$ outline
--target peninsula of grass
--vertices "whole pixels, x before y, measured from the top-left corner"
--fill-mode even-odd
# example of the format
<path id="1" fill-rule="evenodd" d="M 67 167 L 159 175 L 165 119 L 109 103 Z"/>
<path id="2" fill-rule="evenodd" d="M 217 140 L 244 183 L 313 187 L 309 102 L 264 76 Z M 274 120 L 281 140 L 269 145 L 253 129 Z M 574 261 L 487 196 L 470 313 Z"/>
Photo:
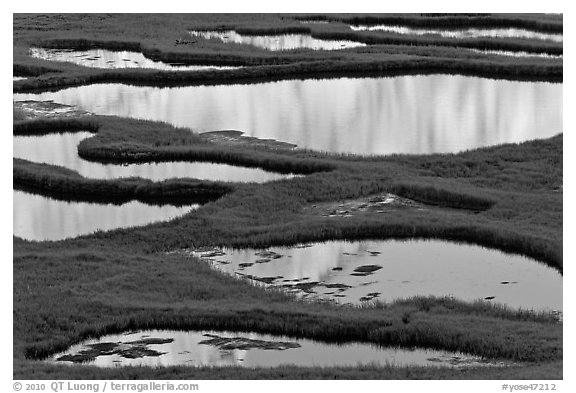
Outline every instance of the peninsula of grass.
<path id="1" fill-rule="evenodd" d="M 272 378 L 451 379 L 562 379 L 563 326 L 553 314 L 513 310 L 481 302 L 467 303 L 448 298 L 416 297 L 387 304 L 375 303 L 360 308 L 298 300 L 278 290 L 264 289 L 217 271 L 181 250 L 215 246 L 259 248 L 328 240 L 399 239 L 436 239 L 474 244 L 529 256 L 562 272 L 563 174 L 563 136 L 473 150 L 455 154 L 364 156 L 323 153 L 298 149 L 274 149 L 261 146 L 215 144 L 190 131 L 159 123 L 103 116 L 87 116 L 79 118 L 15 122 L 14 135 L 83 130 L 96 134 L 80 143 L 79 156 L 97 161 L 134 162 L 173 160 L 205 160 L 306 175 L 262 184 L 205 183 L 229 188 L 200 208 L 171 221 L 104 232 L 56 242 L 33 242 L 13 237 L 13 360 L 14 379 L 226 379 Z M 86 338 L 139 329 L 207 329 L 277 334 L 335 343 L 356 341 L 384 345 L 454 350 L 514 363 L 511 367 L 462 370 L 413 367 L 303 367 L 285 366 L 267 369 L 197 367 L 127 367 L 111 369 L 51 364 L 39 361 Z M 178 29 L 177 38 L 192 26 L 190 16 L 145 16 L 149 37 L 136 25 L 137 16 L 76 15 L 15 16 L 15 70 L 36 70 L 37 79 L 14 82 L 14 90 L 58 88 L 66 84 L 110 81 L 110 75 L 149 84 L 174 78 L 198 78 L 192 75 L 139 70 L 107 71 L 32 59 L 25 55 L 26 47 L 40 39 L 84 38 L 105 42 L 119 36 L 131 41 L 192 55 L 198 50 L 174 45 L 174 32 L 166 29 Z M 398 45 L 393 56 L 373 46 L 348 52 L 309 54 L 319 58 L 316 66 L 336 75 L 346 66 L 351 70 L 368 59 L 393 65 L 396 72 L 408 72 L 411 64 L 428 61 L 462 64 L 462 59 L 418 56 L 417 51 L 458 51 L 450 48 L 413 48 L 409 55 Z M 436 208 L 391 210 L 385 214 L 330 218 L 309 213 L 315 204 L 377 195 L 389 191 Z M 14 160 L 14 187 L 28 176 L 41 185 L 41 194 L 57 196 L 66 183 L 69 195 L 83 189 L 87 195 L 97 195 L 100 185 L 63 168 Z M 549 78 L 552 71 L 561 79 L 563 62 L 544 60 L 494 60 L 490 57 L 464 60 L 475 67 L 491 66 L 499 77 L 513 77 L 517 67 L 535 67 L 539 78 Z M 240 18 L 257 27 L 289 16 L 207 16 L 202 16 L 204 24 L 240 25 Z M 244 70 L 273 80 L 277 69 L 306 66 L 306 62 L 274 66 L 260 65 Z M 201 83 L 227 83 L 225 75 L 242 80 L 236 70 L 206 73 Z M 236 51 L 244 56 L 277 56 L 238 46 L 223 55 Z M 201 51 L 216 53 L 223 45 L 209 41 Z M 169 183 L 176 190 L 184 189 L 189 179 Z M 49 67 L 53 72 L 42 73 L 39 67 Z M 391 69 L 374 69 L 382 75 Z M 298 52 L 281 56 L 301 56 Z"/>

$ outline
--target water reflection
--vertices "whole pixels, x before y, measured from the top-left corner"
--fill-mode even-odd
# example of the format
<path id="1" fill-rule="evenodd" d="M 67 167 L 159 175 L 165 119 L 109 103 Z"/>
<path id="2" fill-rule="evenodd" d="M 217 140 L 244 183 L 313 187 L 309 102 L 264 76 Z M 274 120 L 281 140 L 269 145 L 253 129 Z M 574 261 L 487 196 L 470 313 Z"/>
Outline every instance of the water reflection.
<path id="1" fill-rule="evenodd" d="M 233 69 L 238 67 L 203 65 L 191 65 L 172 63 L 166 63 L 159 61 L 155 61 L 145 57 L 142 53 L 127 51 L 113 51 L 101 49 L 82 50 L 58 49 L 30 48 L 30 56 L 51 61 L 68 62 L 87 67 L 111 69 L 130 68 L 141 68 L 171 71 L 194 71 L 216 69 Z"/>
<path id="2" fill-rule="evenodd" d="M 351 25 L 350 28 L 356 31 L 379 31 L 390 32 L 399 34 L 422 35 L 438 35 L 442 37 L 462 39 L 469 38 L 483 38 L 487 37 L 496 38 L 521 38 L 541 40 L 547 40 L 555 42 L 563 42 L 563 35 L 558 33 L 544 33 L 524 29 L 512 28 L 491 28 L 483 29 L 479 28 L 457 29 L 423 28 L 413 28 L 404 26 L 392 25 Z"/>
<path id="3" fill-rule="evenodd" d="M 491 54 L 503 56 L 522 57 L 535 57 L 555 59 L 562 59 L 564 55 L 553 55 L 545 53 L 535 53 L 520 51 L 513 51 L 491 50 L 467 49 L 473 52 L 487 54 Z"/>
<path id="4" fill-rule="evenodd" d="M 182 365 L 191 366 L 216 366 L 273 367 L 290 364 L 301 366 L 355 366 L 362 364 L 405 366 L 412 365 L 458 367 L 491 366 L 503 366 L 503 363 L 486 361 L 474 356 L 453 352 L 418 349 L 383 348 L 374 345 L 353 343 L 341 345 L 327 344 L 310 340 L 295 339 L 287 337 L 248 333 L 205 331 L 166 331 L 152 330 L 105 336 L 98 339 L 88 340 L 52 357 L 48 362 L 72 363 L 57 359 L 63 356 L 78 354 L 83 351 L 94 351 L 90 345 L 107 343 L 110 348 L 117 344 L 117 349 L 107 348 L 107 353 L 96 357 L 85 364 L 101 367 L 142 366 L 162 367 Z M 147 351 L 148 356 L 134 357 L 133 353 L 141 352 Z M 229 341 L 224 345 L 218 345 L 217 341 Z M 147 342 L 164 342 L 160 344 L 142 344 Z M 279 343 L 279 349 L 272 348 Z"/>
<path id="5" fill-rule="evenodd" d="M 16 81 L 24 80 L 28 78 L 26 77 L 13 76 L 13 82 Z"/>
<path id="6" fill-rule="evenodd" d="M 80 141 L 94 135 L 88 132 L 78 132 L 76 133 L 58 133 L 39 136 L 14 136 L 13 141 L 13 153 L 14 157 L 36 162 L 60 166 L 73 170 L 85 177 L 103 179 L 111 179 L 125 177 L 139 177 L 156 181 L 164 180 L 172 178 L 192 178 L 217 181 L 254 182 L 262 183 L 269 181 L 292 177 L 294 175 L 285 175 L 269 172 L 256 168 L 250 168 L 221 164 L 198 162 L 177 162 L 143 163 L 119 165 L 105 164 L 83 160 L 78 156 L 77 147 Z"/>
<path id="7" fill-rule="evenodd" d="M 259 35 L 261 36 L 249 35 L 242 35 L 232 30 L 228 31 L 190 31 L 191 36 L 206 39 L 216 39 L 226 43 L 232 43 L 250 45 L 273 51 L 278 51 L 298 49 L 329 50 L 336 50 L 362 46 L 367 44 L 346 40 L 327 40 L 314 38 L 308 34 Z"/>
<path id="8" fill-rule="evenodd" d="M 28 240 L 58 240 L 92 233 L 99 230 L 104 231 L 113 229 L 144 225 L 159 221 L 166 221 L 196 209 L 198 205 L 178 207 L 174 206 L 154 206 L 136 201 L 125 203 L 121 205 L 80 202 L 66 202 L 52 199 L 42 196 L 14 190 L 13 195 L 13 227 L 14 235 Z"/>
<path id="9" fill-rule="evenodd" d="M 223 255 L 208 256 L 215 268 L 233 275 L 251 276 L 257 282 L 286 288 L 302 295 L 313 296 L 322 295 L 341 302 L 358 304 L 375 299 L 387 301 L 420 295 L 427 296 L 449 296 L 468 301 L 489 298 L 493 301 L 515 308 L 555 311 L 562 310 L 562 277 L 556 270 L 530 259 L 480 247 L 439 241 L 376 241 L 350 242 L 336 241 L 289 248 L 283 247 L 266 249 L 268 253 L 251 249 L 237 250 L 225 249 Z M 310 286 L 306 283 L 317 283 Z"/>
<path id="10" fill-rule="evenodd" d="M 244 131 L 250 136 L 273 139 L 293 143 L 301 147 L 327 151 L 368 154 L 456 152 L 485 146 L 550 137 L 562 131 L 562 84 L 495 80 L 473 77 L 442 75 L 378 78 L 311 80 L 295 80 L 245 85 L 231 85 L 161 88 L 129 86 L 118 84 L 102 84 L 70 88 L 56 92 L 36 94 L 14 94 L 15 100 L 53 100 L 59 103 L 79 106 L 83 109 L 97 114 L 157 120 L 202 131 L 233 129 Z"/>

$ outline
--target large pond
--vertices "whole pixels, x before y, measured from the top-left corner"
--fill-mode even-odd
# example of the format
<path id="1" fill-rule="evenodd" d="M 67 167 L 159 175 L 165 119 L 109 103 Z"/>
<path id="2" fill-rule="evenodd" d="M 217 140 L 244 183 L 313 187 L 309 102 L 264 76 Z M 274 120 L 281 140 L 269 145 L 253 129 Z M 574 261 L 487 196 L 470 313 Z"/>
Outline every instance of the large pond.
<path id="1" fill-rule="evenodd" d="M 121 205 L 80 202 L 69 202 L 51 199 L 46 197 L 17 190 L 13 190 L 13 235 L 24 239 L 40 241 L 49 240 L 57 240 L 89 234 L 93 232 L 144 225 L 159 221 L 165 221 L 185 214 L 197 208 L 199 205 L 184 206 L 180 207 L 167 205 L 163 206 L 155 206 L 136 201 L 127 202 Z"/>
<path id="2" fill-rule="evenodd" d="M 483 299 L 517 308 L 551 311 L 562 311 L 562 275 L 552 268 L 527 258 L 481 247 L 440 241 L 399 241 L 389 240 L 353 242 L 337 241 L 304 245 L 293 247 L 275 247 L 264 250 L 245 249 L 241 250 L 232 249 L 191 251 L 195 255 L 208 259 L 214 268 L 239 277 L 244 277 L 262 285 L 278 287 L 311 298 L 326 298 L 343 303 L 361 304 L 375 300 L 386 302 L 416 296 L 448 296 L 467 301 Z"/>
<path id="3" fill-rule="evenodd" d="M 365 154 L 420 153 L 453 152 L 510 142 L 517 142 L 550 137 L 563 131 L 562 115 L 563 109 L 562 84 L 497 80 L 473 77 L 441 75 L 385 77 L 383 78 L 347 78 L 320 80 L 297 80 L 241 85 L 227 85 L 172 88 L 139 87 L 119 84 L 102 84 L 70 88 L 59 91 L 36 94 L 14 94 L 15 100 L 53 100 L 58 103 L 74 105 L 92 113 L 163 121 L 179 126 L 189 127 L 197 131 L 232 129 L 243 131 L 250 136 L 275 139 L 296 144 L 300 147 L 326 151 Z"/>
<path id="4" fill-rule="evenodd" d="M 113 51 L 101 49 L 94 49 L 82 51 L 76 50 L 49 49 L 39 48 L 31 48 L 29 53 L 31 57 L 52 61 L 67 62 L 83 66 L 95 68 L 115 69 L 126 68 L 141 68 L 162 70 L 169 71 L 195 71 L 215 69 L 232 69 L 237 67 L 202 65 L 190 65 L 175 63 L 166 63 L 159 61 L 155 61 L 145 57 L 142 53 L 127 51 Z"/>
<path id="5" fill-rule="evenodd" d="M 337 50 L 361 46 L 366 46 L 364 43 L 346 40 L 327 40 L 314 38 L 308 34 L 257 35 L 243 35 L 231 30 L 229 31 L 190 31 L 191 37 L 200 37 L 204 39 L 215 39 L 225 43 L 232 43 L 250 45 L 272 51 L 280 51 L 298 49 L 329 50 Z"/>
<path id="6" fill-rule="evenodd" d="M 379 31 L 410 35 L 434 35 L 449 38 L 465 39 L 466 38 L 520 38 L 542 40 L 547 40 L 555 42 L 563 42 L 563 35 L 558 33 L 546 33 L 516 28 L 495 28 L 483 29 L 479 28 L 457 29 L 425 28 L 413 28 L 404 26 L 380 24 L 382 25 L 354 25 L 350 26 L 352 30 L 359 31 Z"/>
<path id="7" fill-rule="evenodd" d="M 506 363 L 484 360 L 474 356 L 453 352 L 418 349 L 406 349 L 354 343 L 337 345 L 308 340 L 252 333 L 221 332 L 213 331 L 164 331 L 152 330 L 105 336 L 97 339 L 88 340 L 50 358 L 47 362 L 65 364 L 83 363 L 101 367 L 134 366 L 213 366 L 274 367 L 282 365 L 312 366 L 356 366 L 360 364 L 403 366 L 417 365 L 419 366 L 452 367 L 502 366 Z"/>
<path id="8" fill-rule="evenodd" d="M 14 136 L 13 141 L 13 157 L 35 162 L 61 166 L 76 171 L 81 175 L 89 178 L 110 179 L 125 177 L 139 177 L 156 181 L 164 180 L 172 178 L 192 178 L 217 181 L 256 182 L 260 183 L 289 177 L 293 175 L 283 175 L 265 171 L 261 169 L 241 167 L 229 165 L 199 162 L 176 162 L 144 163 L 120 165 L 104 164 L 83 160 L 78 156 L 77 147 L 80 141 L 94 135 L 88 132 L 77 132 L 75 133 L 58 133 L 39 136 Z"/>

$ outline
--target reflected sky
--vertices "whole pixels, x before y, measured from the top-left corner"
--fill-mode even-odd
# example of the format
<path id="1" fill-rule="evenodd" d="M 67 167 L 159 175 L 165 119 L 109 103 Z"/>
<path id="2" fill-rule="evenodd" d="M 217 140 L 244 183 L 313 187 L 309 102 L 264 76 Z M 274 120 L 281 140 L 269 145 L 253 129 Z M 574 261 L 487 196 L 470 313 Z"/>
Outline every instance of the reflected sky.
<path id="1" fill-rule="evenodd" d="M 58 240 L 92 233 L 98 230 L 104 231 L 119 228 L 144 225 L 159 221 L 166 221 L 196 209 L 199 205 L 177 207 L 168 205 L 164 206 L 155 206 L 136 201 L 127 202 L 121 205 L 80 202 L 68 202 L 51 199 L 40 195 L 32 194 L 17 190 L 13 190 L 13 227 L 14 235 L 28 240 Z"/>
<path id="2" fill-rule="evenodd" d="M 213 258 L 212 263 L 215 268 L 233 275 L 241 274 L 259 277 L 281 277 L 274 281 L 274 285 L 290 284 L 287 280 L 301 279 L 305 282 L 322 282 L 328 284 L 345 284 L 352 287 L 342 291 L 324 286 L 315 286 L 314 291 L 344 303 L 360 304 L 368 294 L 378 292 L 377 300 L 388 301 L 420 295 L 427 296 L 449 296 L 468 301 L 494 297 L 493 302 L 504 304 L 514 308 L 556 311 L 562 310 L 562 276 L 554 269 L 531 259 L 476 246 L 439 241 L 389 241 L 338 242 L 314 243 L 311 247 L 297 248 L 278 247 L 268 249 L 284 256 L 264 263 L 255 262 L 264 257 L 256 255 L 257 250 L 248 249 L 240 250 L 225 249 L 226 255 Z M 354 275 L 357 267 L 375 264 L 382 267 L 369 275 L 363 276 Z M 242 263 L 255 263 L 251 266 L 241 267 Z"/>
<path id="3" fill-rule="evenodd" d="M 301 366 L 353 366 L 372 363 L 383 366 L 387 364 L 398 366 L 416 365 L 457 367 L 491 365 L 499 365 L 495 362 L 489 363 L 480 361 L 480 358 L 455 352 L 417 349 L 382 348 L 368 344 L 345 344 L 341 345 L 327 344 L 310 340 L 295 339 L 283 336 L 276 336 L 251 333 L 243 333 L 208 331 L 162 331 L 154 330 L 112 335 L 86 341 L 52 357 L 47 361 L 56 363 L 55 359 L 65 354 L 75 354 L 84 349 L 86 344 L 101 343 L 125 343 L 146 338 L 173 338 L 173 342 L 165 344 L 152 344 L 147 347 L 166 354 L 156 357 L 145 357 L 133 359 L 124 358 L 118 355 L 101 356 L 86 364 L 102 367 L 141 366 L 163 367 L 180 365 L 195 366 L 218 366 L 271 367 L 289 364 Z M 202 334 L 211 334 L 223 337 L 240 337 L 255 340 L 297 342 L 301 347 L 281 350 L 250 349 L 246 350 L 223 350 L 213 345 L 199 344 L 200 341 L 210 339 Z M 59 364 L 72 363 L 58 361 Z"/>
<path id="4" fill-rule="evenodd" d="M 249 35 L 243 35 L 231 30 L 229 31 L 190 31 L 191 37 L 200 37 L 206 39 L 216 39 L 226 43 L 234 43 L 254 46 L 272 51 L 278 51 L 298 49 L 329 50 L 337 50 L 367 45 L 366 44 L 347 40 L 327 40 L 314 38 L 308 34 L 259 35 L 261 36 Z"/>
<path id="5" fill-rule="evenodd" d="M 467 38 L 482 38 L 486 37 L 499 38 L 521 38 L 541 40 L 547 40 L 555 42 L 563 42 L 563 35 L 556 33 L 544 33 L 524 29 L 512 28 L 492 28 L 482 29 L 478 28 L 458 29 L 422 28 L 413 28 L 404 26 L 392 25 L 350 25 L 351 29 L 357 31 L 379 31 L 390 32 L 400 34 L 423 35 L 440 35 L 441 37 L 462 39 Z"/>
<path id="6" fill-rule="evenodd" d="M 299 147 L 326 151 L 364 154 L 423 153 L 453 152 L 510 142 L 517 142 L 550 137 L 563 131 L 562 115 L 563 111 L 562 84 L 497 80 L 474 77 L 442 75 L 419 75 L 388 78 L 346 78 L 323 80 L 294 80 L 244 85 L 228 85 L 163 88 L 129 86 L 118 84 L 98 84 L 36 94 L 14 94 L 15 100 L 53 100 L 58 103 L 78 106 L 84 110 L 98 114 L 164 121 L 177 126 L 189 127 L 198 132 L 229 129 L 244 131 L 249 137 L 270 138 L 295 144 Z"/>
<path id="7" fill-rule="evenodd" d="M 87 161 L 80 158 L 77 152 L 77 146 L 80 141 L 94 135 L 88 132 L 77 132 L 75 133 L 58 133 L 39 136 L 14 136 L 13 141 L 13 157 L 35 162 L 61 166 L 76 171 L 83 176 L 90 178 L 109 179 L 124 177 L 139 177 L 156 181 L 164 180 L 172 178 L 192 178 L 216 181 L 251 182 L 261 183 L 274 180 L 293 177 L 293 175 L 285 175 L 269 172 L 256 168 L 250 168 L 221 164 L 198 162 L 177 162 L 141 163 L 121 165 L 105 164 Z"/>
<path id="8" fill-rule="evenodd" d="M 490 54 L 503 56 L 520 57 L 536 57 L 556 59 L 562 59 L 564 55 L 553 55 L 545 53 L 535 53 L 520 51 L 513 51 L 491 50 L 467 49 L 473 52 L 486 54 Z"/>
<path id="9" fill-rule="evenodd" d="M 113 51 L 101 49 L 95 49 L 82 51 L 76 50 L 66 50 L 35 48 L 31 48 L 29 53 L 31 57 L 52 61 L 67 62 L 83 66 L 95 68 L 113 69 L 130 68 L 143 68 L 170 71 L 194 71 L 216 69 L 233 69 L 239 67 L 220 66 L 198 65 L 173 64 L 155 61 L 145 57 L 142 53 L 126 51 Z"/>

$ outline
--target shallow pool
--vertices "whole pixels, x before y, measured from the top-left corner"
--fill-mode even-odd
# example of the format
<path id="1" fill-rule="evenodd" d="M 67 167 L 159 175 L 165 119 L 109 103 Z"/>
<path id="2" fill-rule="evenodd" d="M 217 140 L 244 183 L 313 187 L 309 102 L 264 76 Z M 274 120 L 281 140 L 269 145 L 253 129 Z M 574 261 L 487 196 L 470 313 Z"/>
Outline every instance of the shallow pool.
<path id="1" fill-rule="evenodd" d="M 386 302 L 417 296 L 449 296 L 466 301 L 485 300 L 515 308 L 532 309 L 539 311 L 562 311 L 562 275 L 553 268 L 528 258 L 477 246 L 441 241 L 412 240 L 408 241 L 387 240 L 383 241 L 336 241 L 308 244 L 292 247 L 274 247 L 264 250 L 246 249 L 236 250 L 232 249 L 212 250 L 191 253 L 209 260 L 214 268 L 235 276 L 250 279 L 253 283 L 277 287 L 311 298 L 321 297 L 344 303 L 360 304 L 376 300 Z"/>
<path id="2" fill-rule="evenodd" d="M 52 199 L 44 196 L 33 194 L 18 190 L 13 190 L 13 235 L 24 239 L 40 241 L 49 240 L 59 240 L 88 234 L 99 231 L 145 225 L 160 221 L 166 221 L 185 214 L 199 207 L 199 205 L 177 206 L 166 205 L 162 206 L 149 205 L 138 201 L 132 201 L 119 205 L 82 202 L 69 202 Z"/>
<path id="3" fill-rule="evenodd" d="M 256 168 L 251 168 L 222 164 L 199 162 L 173 162 L 120 164 L 105 164 L 87 161 L 79 157 L 77 147 L 81 140 L 94 136 L 88 132 L 68 132 L 66 133 L 57 133 L 39 136 L 14 136 L 13 141 L 13 157 L 35 162 L 61 166 L 75 171 L 86 178 L 110 179 L 132 177 L 138 177 L 158 181 L 174 178 L 191 178 L 216 181 L 249 182 L 263 183 L 269 181 L 293 177 L 293 175 L 284 175 L 266 171 Z"/>
<path id="4" fill-rule="evenodd" d="M 191 37 L 200 37 L 204 39 L 215 39 L 225 43 L 233 43 L 246 45 L 250 45 L 272 51 L 279 51 L 299 49 L 326 50 L 337 50 L 363 46 L 367 45 L 363 43 L 346 40 L 332 40 L 315 38 L 308 34 L 292 34 L 270 35 L 246 35 L 240 34 L 232 30 L 227 31 L 190 31 Z"/>
<path id="5" fill-rule="evenodd" d="M 175 63 L 166 63 L 149 59 L 139 52 L 125 51 L 114 51 L 102 49 L 93 49 L 84 51 L 68 49 L 56 49 L 30 48 L 30 57 L 51 61 L 66 62 L 88 67 L 109 69 L 138 68 L 152 69 L 170 71 L 198 71 L 203 70 L 234 69 L 239 67 L 208 65 L 191 65 Z"/>
<path id="6" fill-rule="evenodd" d="M 502 366 L 506 363 L 484 360 L 478 357 L 455 352 L 421 349 L 404 349 L 393 347 L 381 347 L 369 344 L 350 343 L 338 345 L 281 336 L 275 336 L 252 333 L 205 331 L 168 331 L 151 330 L 104 336 L 98 339 L 88 340 L 50 358 L 47 362 L 68 364 L 81 363 L 100 367 L 143 366 L 161 367 L 172 366 L 213 366 L 274 367 L 282 365 L 312 366 L 355 366 L 362 364 L 404 366 L 415 365 L 437 367 L 459 367 Z"/>
<path id="7" fill-rule="evenodd" d="M 540 40 L 546 40 L 556 42 L 563 42 L 563 35 L 558 33 L 545 33 L 525 29 L 513 28 L 488 28 L 484 29 L 480 28 L 454 29 L 428 28 L 414 28 L 405 26 L 381 24 L 379 25 L 350 25 L 351 29 L 357 31 L 377 31 L 390 32 L 399 34 L 418 35 L 434 35 L 449 38 L 465 39 L 466 38 L 520 38 Z"/>

